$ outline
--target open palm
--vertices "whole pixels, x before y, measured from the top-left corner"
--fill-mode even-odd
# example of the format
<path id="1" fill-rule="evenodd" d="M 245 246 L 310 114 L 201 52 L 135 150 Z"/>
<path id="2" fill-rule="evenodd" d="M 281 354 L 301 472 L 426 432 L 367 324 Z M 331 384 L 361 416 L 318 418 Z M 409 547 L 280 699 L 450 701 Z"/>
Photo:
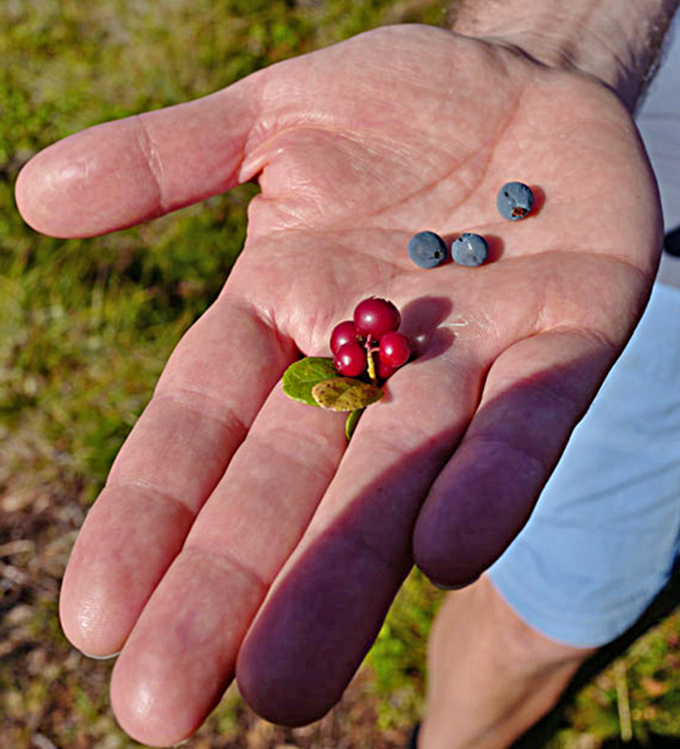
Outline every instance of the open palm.
<path id="1" fill-rule="evenodd" d="M 660 247 L 660 220 L 653 178 L 630 118 L 611 92 L 580 75 L 549 70 L 508 49 L 419 25 L 377 30 L 319 52 L 274 66 L 206 99 L 87 130 L 45 151 L 25 168 L 16 190 L 21 212 L 36 229 L 60 236 L 90 236 L 134 224 L 257 177 L 263 192 L 251 202 L 247 243 L 218 300 L 190 330 L 172 355 L 151 401 L 116 460 L 107 486 L 82 527 L 64 581 L 61 604 L 63 628 L 74 645 L 95 656 L 122 650 L 114 671 L 111 700 L 122 727 L 146 744 L 169 745 L 198 728 L 235 674 L 247 702 L 270 720 L 295 725 L 318 718 L 335 703 L 365 654 L 414 559 L 432 579 L 452 585 L 468 582 L 494 561 L 523 526 L 573 427 L 625 342 L 644 306 Z M 385 399 L 366 411 L 349 446 L 345 444 L 343 416 L 287 400 L 278 385 L 283 370 L 302 353 L 327 356 L 330 330 L 370 295 L 391 299 L 402 311 L 404 332 L 415 342 L 418 356 L 389 380 Z M 451 239 L 467 230 L 489 239 L 491 260 L 480 269 L 446 265 L 425 272 L 409 262 L 405 247 L 411 235 L 426 228 Z M 538 207 L 524 222 L 504 222 L 494 204 L 499 186 L 516 179 L 535 187 Z"/>

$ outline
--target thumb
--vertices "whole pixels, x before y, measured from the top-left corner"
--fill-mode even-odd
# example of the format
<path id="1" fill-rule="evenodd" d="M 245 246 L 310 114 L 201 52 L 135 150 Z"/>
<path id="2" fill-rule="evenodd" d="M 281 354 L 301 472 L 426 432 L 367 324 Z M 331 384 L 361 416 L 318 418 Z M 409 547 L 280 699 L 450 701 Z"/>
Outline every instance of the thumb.
<path id="1" fill-rule="evenodd" d="M 250 134 L 258 114 L 262 80 L 262 73 L 256 73 L 222 90 L 194 101 L 95 126 L 57 142 L 35 156 L 22 170 L 16 183 L 16 199 L 19 210 L 26 222 L 37 231 L 61 238 L 88 237 L 122 229 L 224 192 L 252 176 L 240 172 Z"/>

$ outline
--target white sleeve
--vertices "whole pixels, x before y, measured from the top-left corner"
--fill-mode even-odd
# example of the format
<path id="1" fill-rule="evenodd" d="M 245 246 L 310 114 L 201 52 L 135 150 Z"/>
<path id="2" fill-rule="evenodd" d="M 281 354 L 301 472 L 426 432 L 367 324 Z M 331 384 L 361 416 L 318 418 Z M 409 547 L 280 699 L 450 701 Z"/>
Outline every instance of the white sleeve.
<path id="1" fill-rule="evenodd" d="M 659 71 L 651 83 L 639 109 L 636 119 L 652 163 L 660 187 L 662 204 L 667 232 L 680 226 L 680 11 L 676 15 L 667 37 Z"/>
<path id="2" fill-rule="evenodd" d="M 676 243 L 680 229 L 680 12 L 678 12 L 666 38 L 660 68 L 650 85 L 639 109 L 636 120 L 658 181 L 666 233 L 673 232 Z M 657 282 L 680 289 L 680 257 L 663 252 Z"/>

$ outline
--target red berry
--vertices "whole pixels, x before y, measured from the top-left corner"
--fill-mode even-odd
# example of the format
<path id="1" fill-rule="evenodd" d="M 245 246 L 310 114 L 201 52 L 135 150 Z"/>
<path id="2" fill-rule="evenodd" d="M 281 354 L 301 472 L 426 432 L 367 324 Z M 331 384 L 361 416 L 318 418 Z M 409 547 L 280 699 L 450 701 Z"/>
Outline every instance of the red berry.
<path id="1" fill-rule="evenodd" d="M 375 340 L 380 340 L 385 333 L 397 330 L 402 319 L 396 306 L 389 301 L 373 297 L 364 300 L 357 305 L 354 312 L 354 323 L 360 335 L 366 336 L 370 335 Z"/>
<path id="2" fill-rule="evenodd" d="M 360 375 L 367 369 L 367 357 L 364 348 L 356 342 L 349 342 L 342 345 L 335 354 L 334 363 L 336 370 L 341 374 L 348 377 L 355 377 Z"/>
<path id="3" fill-rule="evenodd" d="M 411 350 L 409 342 L 406 336 L 401 333 L 395 331 L 386 333 L 380 340 L 379 351 L 379 357 L 381 362 L 396 369 L 406 363 L 411 354 Z"/>
<path id="4" fill-rule="evenodd" d="M 350 321 L 344 321 L 335 326 L 331 334 L 330 343 L 330 347 L 333 354 L 335 355 L 340 347 L 346 343 L 358 341 L 358 333 L 353 321 L 349 320 Z"/>
<path id="5" fill-rule="evenodd" d="M 390 366 L 386 364 L 378 357 L 377 368 L 376 366 L 378 376 L 381 380 L 385 380 L 392 376 L 397 370 L 397 368 Z"/>

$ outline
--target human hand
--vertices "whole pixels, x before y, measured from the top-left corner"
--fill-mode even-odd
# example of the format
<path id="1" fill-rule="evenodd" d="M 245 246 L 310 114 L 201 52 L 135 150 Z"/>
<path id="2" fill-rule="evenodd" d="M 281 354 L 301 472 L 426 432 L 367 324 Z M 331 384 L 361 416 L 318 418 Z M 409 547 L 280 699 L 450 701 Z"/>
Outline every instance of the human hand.
<path id="1" fill-rule="evenodd" d="M 169 360 L 152 400 L 120 452 L 105 489 L 83 524 L 64 579 L 60 606 L 64 631 L 75 646 L 95 656 L 122 650 L 114 670 L 110 697 L 119 722 L 134 738 L 152 745 L 172 744 L 196 731 L 236 672 L 242 693 L 254 709 L 272 721 L 299 725 L 319 717 L 336 702 L 372 642 L 413 558 L 432 579 L 445 584 L 467 583 L 492 562 L 523 526 L 572 429 L 632 330 L 645 302 L 660 247 L 660 220 L 654 182 L 630 118 L 611 92 L 589 79 L 539 66 L 513 51 L 432 28 L 389 27 L 272 67 L 203 100 L 90 129 L 44 151 L 23 170 L 17 186 L 18 207 L 35 229 L 59 236 L 90 236 L 126 227 L 258 177 L 263 192 L 250 205 L 248 240 L 218 300 L 188 332 Z M 367 410 L 347 448 L 341 416 L 286 400 L 278 384 L 281 373 L 299 354 L 326 355 L 331 328 L 370 294 L 390 299 L 403 311 L 403 329 L 417 344 L 419 356 L 390 379 L 385 400 Z M 424 228 L 451 237 L 469 229 L 490 238 L 492 258 L 475 270 L 448 265 L 426 272 L 409 263 L 405 248 L 410 235 Z M 499 185 L 516 178 L 538 188 L 539 204 L 528 220 L 512 223 L 502 220 L 494 204 Z"/>

